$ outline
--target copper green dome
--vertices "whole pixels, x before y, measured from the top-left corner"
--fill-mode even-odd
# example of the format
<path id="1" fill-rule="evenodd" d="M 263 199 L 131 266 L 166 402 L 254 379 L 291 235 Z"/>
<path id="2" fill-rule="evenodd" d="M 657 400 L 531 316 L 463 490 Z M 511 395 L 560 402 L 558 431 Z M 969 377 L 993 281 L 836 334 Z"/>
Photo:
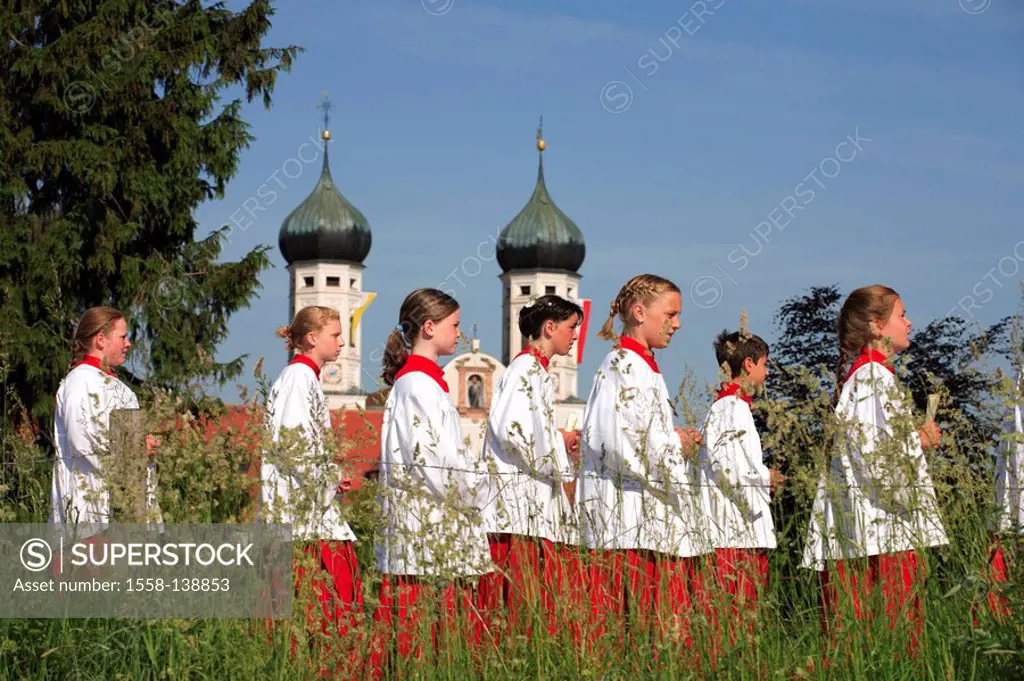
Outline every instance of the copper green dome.
<path id="1" fill-rule="evenodd" d="M 323 260 L 348 261 L 361 264 L 370 252 L 372 238 L 369 224 L 365 216 L 338 191 L 330 172 L 327 145 L 330 133 L 325 133 L 323 167 L 318 182 L 309 196 L 284 219 L 279 234 L 279 247 L 288 265 L 297 262 Z"/>
<path id="2" fill-rule="evenodd" d="M 498 262 L 504 272 L 515 270 L 562 270 L 576 273 L 585 259 L 585 245 L 582 233 L 575 223 L 559 209 L 550 196 L 545 184 L 543 164 L 543 152 L 545 144 L 538 130 L 538 149 L 540 154 L 537 180 L 534 192 L 524 207 L 500 233 L 496 251 Z"/>

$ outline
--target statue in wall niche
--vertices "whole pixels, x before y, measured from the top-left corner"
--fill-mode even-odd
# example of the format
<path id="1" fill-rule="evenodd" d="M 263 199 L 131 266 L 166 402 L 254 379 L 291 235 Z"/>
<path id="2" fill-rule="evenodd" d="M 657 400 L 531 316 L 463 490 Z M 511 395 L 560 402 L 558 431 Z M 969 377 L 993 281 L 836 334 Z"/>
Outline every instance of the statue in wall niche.
<path id="1" fill-rule="evenodd" d="M 486 409 L 485 403 L 484 384 L 481 375 L 474 374 L 469 376 L 467 390 L 467 399 L 469 408 L 474 409 Z"/>

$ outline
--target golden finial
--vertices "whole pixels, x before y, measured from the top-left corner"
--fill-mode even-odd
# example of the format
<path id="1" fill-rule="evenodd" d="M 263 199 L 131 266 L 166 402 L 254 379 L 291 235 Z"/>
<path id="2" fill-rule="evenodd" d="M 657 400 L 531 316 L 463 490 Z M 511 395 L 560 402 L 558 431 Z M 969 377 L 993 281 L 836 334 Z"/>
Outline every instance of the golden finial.
<path id="1" fill-rule="evenodd" d="M 326 89 L 322 93 L 323 101 L 318 104 L 316 108 L 324 110 L 324 130 L 322 134 L 323 139 L 326 141 L 330 140 L 329 121 L 329 113 L 333 106 L 333 105 L 328 98 L 328 93 Z"/>
<path id="2" fill-rule="evenodd" d="M 538 151 L 543 152 L 546 146 L 546 144 L 542 137 L 543 117 L 541 116 L 537 131 L 537 147 Z"/>

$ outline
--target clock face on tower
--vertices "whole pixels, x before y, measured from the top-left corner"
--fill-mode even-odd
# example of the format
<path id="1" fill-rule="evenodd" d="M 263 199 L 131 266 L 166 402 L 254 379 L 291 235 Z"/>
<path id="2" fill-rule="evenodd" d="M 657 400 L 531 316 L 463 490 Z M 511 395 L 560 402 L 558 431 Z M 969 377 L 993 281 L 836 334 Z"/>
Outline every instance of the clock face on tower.
<path id="1" fill-rule="evenodd" d="M 335 384 L 339 383 L 342 377 L 341 369 L 339 365 L 334 363 L 326 364 L 323 370 L 324 382 L 328 384 Z"/>

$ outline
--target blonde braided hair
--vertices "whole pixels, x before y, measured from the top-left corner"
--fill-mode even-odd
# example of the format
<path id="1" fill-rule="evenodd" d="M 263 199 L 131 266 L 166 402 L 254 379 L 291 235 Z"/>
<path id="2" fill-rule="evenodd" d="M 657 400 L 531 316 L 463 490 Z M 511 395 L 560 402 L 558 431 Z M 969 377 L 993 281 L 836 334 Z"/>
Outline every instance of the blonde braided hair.
<path id="1" fill-rule="evenodd" d="M 334 308 L 323 306 L 314 305 L 305 307 L 298 311 L 289 326 L 278 327 L 275 332 L 278 337 L 286 340 L 287 351 L 297 351 L 302 352 L 309 349 L 305 336 L 309 333 L 317 333 L 332 321 L 336 320 L 340 321 L 340 313 Z"/>
<path id="2" fill-rule="evenodd" d="M 681 293 L 677 285 L 669 280 L 654 274 L 641 274 L 633 277 L 623 286 L 610 306 L 609 316 L 598 333 L 598 337 L 607 340 L 618 340 L 614 327 L 614 321 L 617 316 L 627 328 L 633 321 L 630 312 L 633 305 L 639 302 L 644 305 L 652 304 L 661 294 L 668 292 Z"/>

